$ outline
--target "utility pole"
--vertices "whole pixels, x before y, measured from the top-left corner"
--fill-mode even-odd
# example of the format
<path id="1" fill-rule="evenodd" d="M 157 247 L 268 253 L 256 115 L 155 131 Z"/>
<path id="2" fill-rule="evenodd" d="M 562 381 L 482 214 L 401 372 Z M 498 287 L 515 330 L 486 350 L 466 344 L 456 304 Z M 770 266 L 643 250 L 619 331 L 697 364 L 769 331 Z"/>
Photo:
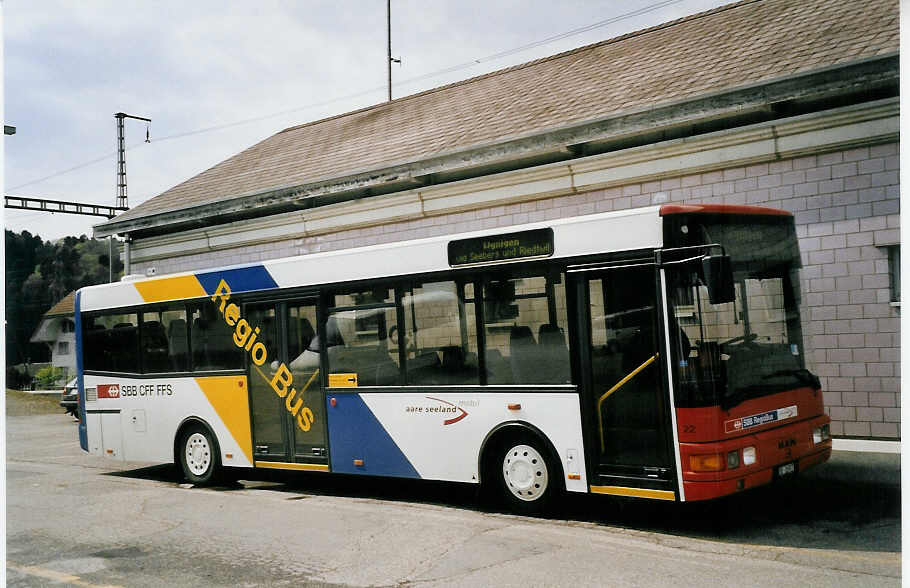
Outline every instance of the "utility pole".
<path id="1" fill-rule="evenodd" d="M 149 125 L 152 119 L 127 114 L 122 112 L 118 112 L 113 115 L 117 120 L 117 132 L 118 154 L 117 174 L 116 183 L 117 188 L 116 207 L 125 209 L 128 208 L 128 198 L 125 161 L 124 119 L 129 118 L 144 121 L 147 123 L 146 143 L 150 142 L 149 133 Z M 109 244 L 109 281 L 113 283 L 113 270 L 114 238 L 112 234 Z"/>
<path id="2" fill-rule="evenodd" d="M 391 52 L 391 0 L 387 0 L 387 71 L 388 77 L 388 102 L 392 101 L 392 71 L 391 66 L 393 62 L 400 64 L 402 60 L 393 58 Z"/>

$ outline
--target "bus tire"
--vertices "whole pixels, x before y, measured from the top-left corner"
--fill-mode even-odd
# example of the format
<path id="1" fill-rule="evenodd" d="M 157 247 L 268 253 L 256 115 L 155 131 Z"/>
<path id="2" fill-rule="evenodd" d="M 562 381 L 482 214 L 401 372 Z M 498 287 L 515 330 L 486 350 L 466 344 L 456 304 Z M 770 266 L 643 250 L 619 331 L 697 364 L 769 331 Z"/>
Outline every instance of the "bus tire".
<path id="1" fill-rule="evenodd" d="M 219 450 L 214 436 L 208 428 L 198 423 L 192 423 L 183 429 L 178 446 L 178 454 L 180 463 L 185 479 L 192 484 L 203 486 L 213 482 L 220 467 Z"/>
<path id="2" fill-rule="evenodd" d="M 500 500 L 509 510 L 522 514 L 540 514 L 545 512 L 552 506 L 554 499 L 559 493 L 559 483 L 561 479 L 558 466 L 554 463 L 547 446 L 538 436 L 528 433 L 519 433 L 502 437 L 490 453 L 487 470 L 488 478 Z"/>

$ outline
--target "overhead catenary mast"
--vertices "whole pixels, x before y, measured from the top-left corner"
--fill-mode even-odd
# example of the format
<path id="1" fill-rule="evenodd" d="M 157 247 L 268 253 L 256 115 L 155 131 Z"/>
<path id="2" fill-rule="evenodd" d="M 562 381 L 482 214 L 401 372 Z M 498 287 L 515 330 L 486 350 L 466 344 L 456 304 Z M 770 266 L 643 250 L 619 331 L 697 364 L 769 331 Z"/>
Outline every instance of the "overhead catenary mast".
<path id="1" fill-rule="evenodd" d="M 128 196 L 125 163 L 125 152 L 124 119 L 130 118 L 146 122 L 146 142 L 150 143 L 149 130 L 151 119 L 127 114 L 122 112 L 113 114 L 117 120 L 117 130 L 118 158 L 116 184 L 117 188 L 116 207 L 128 208 Z M 110 259 L 109 265 L 110 271 L 110 281 L 113 281 L 113 254 L 114 250 L 113 243 L 114 236 L 111 234 L 109 251 Z M 129 272 L 129 254 L 127 249 L 125 272 Z M 125 247 L 129 248 L 129 236 L 127 235 Z"/>
<path id="2" fill-rule="evenodd" d="M 387 0 L 387 60 L 388 94 L 388 101 L 392 101 L 392 79 L 391 66 L 393 62 L 401 64 L 401 59 L 392 58 L 391 49 L 391 0 Z"/>
<path id="3" fill-rule="evenodd" d="M 128 197 L 126 177 L 125 159 L 124 119 L 128 118 L 145 121 L 147 124 L 147 131 L 146 142 L 150 142 L 148 125 L 152 119 L 127 114 L 122 112 L 118 112 L 113 115 L 117 120 L 117 133 L 118 153 L 117 176 L 116 184 L 117 188 L 116 207 L 128 208 Z"/>

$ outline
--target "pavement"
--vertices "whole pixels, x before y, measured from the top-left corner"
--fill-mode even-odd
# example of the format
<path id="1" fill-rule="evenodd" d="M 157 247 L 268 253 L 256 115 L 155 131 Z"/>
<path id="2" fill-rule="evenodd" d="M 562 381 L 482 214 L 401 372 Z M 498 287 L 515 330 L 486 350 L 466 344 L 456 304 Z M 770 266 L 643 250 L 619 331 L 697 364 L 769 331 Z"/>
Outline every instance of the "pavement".
<path id="1" fill-rule="evenodd" d="M 901 481 L 901 453 L 884 452 L 856 451 L 837 449 L 838 444 L 836 443 L 830 461 L 803 472 L 802 477 L 809 480 L 830 481 L 853 484 L 866 484 L 891 489 L 900 487 Z"/>
<path id="2" fill-rule="evenodd" d="M 204 489 L 184 484 L 173 467 L 119 462 L 86 454 L 78 448 L 75 423 L 48 402 L 47 413 L 7 417 L 7 585 L 16 588 L 51 585 L 156 587 L 161 586 L 406 586 L 426 588 L 456 586 L 641 586 L 645 588 L 673 585 L 759 587 L 900 587 L 901 577 L 899 453 L 836 451 L 830 461 L 782 485 L 759 488 L 713 503 L 684 505 L 646 501 L 612 501 L 595 495 L 570 496 L 553 516 L 530 518 L 503 513 L 477 500 L 472 487 L 411 480 L 376 480 L 319 474 L 256 479 Z"/>

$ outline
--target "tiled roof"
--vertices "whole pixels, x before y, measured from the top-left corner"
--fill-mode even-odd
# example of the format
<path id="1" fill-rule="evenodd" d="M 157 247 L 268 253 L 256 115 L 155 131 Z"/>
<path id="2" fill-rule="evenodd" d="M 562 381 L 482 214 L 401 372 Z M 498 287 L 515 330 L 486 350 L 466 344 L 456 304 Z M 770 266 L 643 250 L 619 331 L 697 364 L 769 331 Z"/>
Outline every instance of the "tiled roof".
<path id="1" fill-rule="evenodd" d="M 44 314 L 44 317 L 65 316 L 74 316 L 74 307 L 76 292 L 71 292 L 58 302 Z"/>
<path id="2" fill-rule="evenodd" d="M 286 129 L 113 219 L 118 222 L 308 183 L 419 160 L 584 121 L 600 119 L 636 109 L 695 98 L 702 95 L 897 52 L 899 48 L 899 8 L 896 0 L 746 0 L 645 30 L 364 109 Z"/>

